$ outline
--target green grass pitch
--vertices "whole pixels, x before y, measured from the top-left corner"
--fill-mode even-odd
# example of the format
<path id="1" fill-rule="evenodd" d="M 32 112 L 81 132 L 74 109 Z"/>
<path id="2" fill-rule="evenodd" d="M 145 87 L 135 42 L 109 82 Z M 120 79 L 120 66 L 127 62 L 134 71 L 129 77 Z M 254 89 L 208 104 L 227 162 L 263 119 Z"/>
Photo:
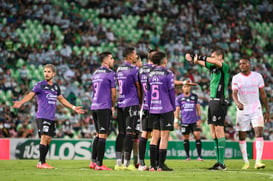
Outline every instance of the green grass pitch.
<path id="1" fill-rule="evenodd" d="M 0 180 L 3 181 L 15 180 L 22 181 L 61 181 L 63 180 L 68 181 L 72 180 L 83 181 L 102 181 L 106 180 L 117 181 L 134 181 L 157 180 L 172 181 L 176 180 L 183 181 L 204 181 L 202 180 L 210 181 L 214 180 L 233 181 L 261 181 L 265 180 L 268 181 L 273 180 L 273 160 L 266 160 L 262 161 L 266 164 L 266 168 L 258 170 L 254 169 L 254 161 L 250 160 L 250 168 L 247 170 L 241 170 L 242 160 L 226 160 L 225 162 L 228 169 L 227 171 L 209 171 L 207 168 L 214 164 L 215 160 L 209 160 L 199 161 L 193 160 L 189 161 L 179 160 L 167 160 L 166 162 L 169 167 L 174 168 L 174 171 L 170 172 L 128 171 L 97 171 L 89 169 L 89 160 L 48 160 L 49 164 L 55 167 L 55 169 L 48 170 L 44 169 L 36 169 L 37 160 L 0 160 Z M 116 160 L 105 160 L 104 163 L 107 167 L 113 168 Z M 146 162 L 149 163 L 148 159 Z"/>

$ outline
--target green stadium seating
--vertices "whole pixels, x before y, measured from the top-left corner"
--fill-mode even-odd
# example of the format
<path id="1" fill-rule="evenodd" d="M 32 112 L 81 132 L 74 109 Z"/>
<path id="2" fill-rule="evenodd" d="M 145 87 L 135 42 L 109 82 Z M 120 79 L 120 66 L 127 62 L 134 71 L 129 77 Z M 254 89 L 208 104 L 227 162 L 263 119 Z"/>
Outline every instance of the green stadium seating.
<path id="1" fill-rule="evenodd" d="M 25 63 L 25 61 L 21 58 L 20 57 L 17 61 L 16 66 L 18 68 L 22 68 L 22 67 Z"/>

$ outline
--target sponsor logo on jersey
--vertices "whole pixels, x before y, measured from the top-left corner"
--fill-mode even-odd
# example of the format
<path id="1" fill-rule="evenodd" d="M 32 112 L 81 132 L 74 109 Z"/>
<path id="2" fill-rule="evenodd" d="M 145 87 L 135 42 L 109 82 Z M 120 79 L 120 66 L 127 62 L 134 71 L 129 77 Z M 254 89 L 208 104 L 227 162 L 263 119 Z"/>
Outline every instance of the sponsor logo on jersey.
<path id="1" fill-rule="evenodd" d="M 171 127 L 172 126 L 169 122 L 166 126 L 167 127 Z"/>

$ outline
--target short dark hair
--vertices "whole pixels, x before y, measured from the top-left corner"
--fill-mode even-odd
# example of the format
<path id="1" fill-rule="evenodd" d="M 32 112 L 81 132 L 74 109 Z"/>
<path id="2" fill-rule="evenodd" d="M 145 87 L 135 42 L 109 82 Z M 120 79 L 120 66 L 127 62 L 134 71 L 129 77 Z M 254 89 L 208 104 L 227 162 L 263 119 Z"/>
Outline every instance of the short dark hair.
<path id="1" fill-rule="evenodd" d="M 161 65 L 163 62 L 164 58 L 166 58 L 166 54 L 164 52 L 158 51 L 160 52 L 156 52 L 156 53 L 152 55 L 151 60 L 154 64 L 159 65 Z"/>
<path id="2" fill-rule="evenodd" d="M 151 60 L 152 54 L 152 53 L 158 51 L 154 49 L 149 49 L 148 52 L 148 57 L 146 57 L 150 60 Z"/>
<path id="3" fill-rule="evenodd" d="M 250 63 L 250 56 L 246 55 L 242 55 L 240 59 L 244 59 L 249 61 Z"/>
<path id="4" fill-rule="evenodd" d="M 125 58 L 129 55 L 133 53 L 135 49 L 134 47 L 128 47 L 124 49 L 123 54 L 124 59 Z"/>
<path id="5" fill-rule="evenodd" d="M 212 50 L 212 53 L 215 52 L 217 56 L 222 55 L 222 59 L 224 59 L 224 54 L 225 54 L 224 50 L 219 48 L 216 48 Z"/>
<path id="6" fill-rule="evenodd" d="M 102 63 L 104 59 L 108 56 L 112 54 L 111 52 L 103 52 L 99 54 L 99 61 Z"/>

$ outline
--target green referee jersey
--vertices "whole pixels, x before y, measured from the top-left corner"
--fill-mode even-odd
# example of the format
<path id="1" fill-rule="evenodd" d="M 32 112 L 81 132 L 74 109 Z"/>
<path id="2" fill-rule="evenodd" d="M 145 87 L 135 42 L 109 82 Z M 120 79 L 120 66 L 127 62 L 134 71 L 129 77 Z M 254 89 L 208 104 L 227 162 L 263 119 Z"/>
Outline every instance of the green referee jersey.
<path id="1" fill-rule="evenodd" d="M 222 66 L 221 68 L 217 67 L 213 64 L 206 62 L 205 66 L 209 69 L 211 73 L 210 88 L 210 97 L 213 98 L 223 98 L 227 99 L 228 93 L 227 89 L 230 76 L 230 69 L 228 64 L 224 62 L 223 61 Z"/>

